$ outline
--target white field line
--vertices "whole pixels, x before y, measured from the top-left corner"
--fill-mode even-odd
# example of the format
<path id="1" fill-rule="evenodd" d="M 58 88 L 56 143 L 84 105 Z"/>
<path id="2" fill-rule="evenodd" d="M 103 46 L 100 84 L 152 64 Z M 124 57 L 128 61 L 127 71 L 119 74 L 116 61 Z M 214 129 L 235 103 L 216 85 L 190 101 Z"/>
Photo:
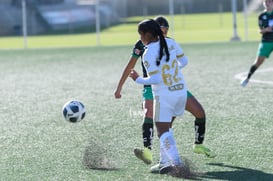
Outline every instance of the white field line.
<path id="1" fill-rule="evenodd" d="M 262 84 L 266 84 L 273 85 L 273 81 L 265 81 L 254 79 L 252 79 L 251 77 L 250 82 Z M 234 76 L 235 79 L 237 79 L 241 80 L 245 78 L 247 76 L 248 72 L 241 72 L 243 73 L 239 73 Z M 273 68 L 266 68 L 268 69 L 264 69 L 258 70 L 256 71 L 255 74 L 260 73 L 269 72 L 273 72 Z"/>

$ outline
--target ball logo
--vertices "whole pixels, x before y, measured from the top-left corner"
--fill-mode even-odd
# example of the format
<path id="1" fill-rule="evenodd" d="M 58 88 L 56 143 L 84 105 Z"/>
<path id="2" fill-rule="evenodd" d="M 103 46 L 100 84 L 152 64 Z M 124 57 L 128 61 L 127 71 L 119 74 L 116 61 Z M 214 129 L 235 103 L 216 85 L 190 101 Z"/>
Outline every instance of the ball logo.
<path id="1" fill-rule="evenodd" d="M 72 100 L 64 104 L 62 111 L 62 113 L 66 121 L 74 123 L 79 122 L 84 119 L 86 111 L 85 112 L 85 107 L 80 101 Z"/>

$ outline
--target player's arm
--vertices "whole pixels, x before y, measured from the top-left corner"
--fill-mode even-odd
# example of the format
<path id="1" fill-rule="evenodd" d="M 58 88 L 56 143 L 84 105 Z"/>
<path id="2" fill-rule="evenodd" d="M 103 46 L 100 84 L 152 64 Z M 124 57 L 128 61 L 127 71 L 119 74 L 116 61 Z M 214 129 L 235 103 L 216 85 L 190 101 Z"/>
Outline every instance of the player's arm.
<path id="1" fill-rule="evenodd" d="M 138 40 L 135 45 L 129 61 L 124 70 L 120 79 L 117 87 L 115 93 L 115 98 L 121 98 L 121 94 L 120 93 L 122 89 L 122 87 L 126 80 L 129 75 L 130 71 L 134 68 L 137 61 L 139 57 L 141 57 L 144 51 L 144 46 L 141 41 L 142 40 Z"/>
<path id="2" fill-rule="evenodd" d="M 265 28 L 260 28 L 260 33 L 263 34 L 271 32 L 273 32 L 273 28 L 272 30 L 273 27 L 267 27 Z"/>
<path id="3" fill-rule="evenodd" d="M 268 33 L 273 31 L 272 29 L 273 27 L 269 25 L 265 25 L 263 22 L 263 15 L 260 15 L 258 18 L 259 33 L 260 32 L 262 34 Z"/>
<path id="4" fill-rule="evenodd" d="M 129 75 L 131 70 L 134 68 L 136 63 L 138 59 L 138 57 L 132 55 L 130 58 L 130 59 L 128 63 L 124 69 L 120 79 L 117 87 L 115 91 L 115 98 L 121 98 L 121 91 L 124 84 L 126 80 Z"/>
<path id="5" fill-rule="evenodd" d="M 159 78 L 161 78 L 159 72 L 160 71 L 155 70 L 157 71 L 149 72 L 149 76 L 147 77 L 140 77 L 136 71 L 135 70 L 131 70 L 130 75 L 129 75 L 136 83 L 146 85 L 156 84 L 160 83 L 161 79 Z"/>
<path id="6" fill-rule="evenodd" d="M 179 64 L 179 68 L 181 69 L 185 67 L 188 63 L 188 58 L 183 54 L 185 53 L 182 54 L 177 56 L 177 59 Z"/>
<path id="7" fill-rule="evenodd" d="M 147 77 L 140 77 L 136 71 L 134 70 L 131 71 L 129 76 L 133 79 L 136 83 L 141 84 L 147 85 L 156 84 L 160 83 L 161 79 L 160 72 L 159 73 L 159 68 L 155 63 L 155 61 L 157 58 L 154 53 L 155 52 L 145 52 L 143 56 L 143 63 L 147 71 L 149 76 Z"/>
<path id="8" fill-rule="evenodd" d="M 180 69 L 185 67 L 188 63 L 188 59 L 186 55 L 185 55 L 183 50 L 179 44 L 174 41 L 176 51 L 176 55 L 179 65 L 179 67 Z"/>

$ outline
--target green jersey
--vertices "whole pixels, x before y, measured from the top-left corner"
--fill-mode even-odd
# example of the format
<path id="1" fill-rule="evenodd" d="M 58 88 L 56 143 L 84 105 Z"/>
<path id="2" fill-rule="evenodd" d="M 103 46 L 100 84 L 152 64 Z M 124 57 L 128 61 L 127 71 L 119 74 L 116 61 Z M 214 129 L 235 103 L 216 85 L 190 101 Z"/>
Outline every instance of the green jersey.
<path id="1" fill-rule="evenodd" d="M 260 28 L 266 28 L 270 26 L 273 30 L 273 12 L 269 13 L 265 11 L 261 13 L 258 17 L 258 23 Z M 264 42 L 273 42 L 273 32 L 267 32 L 262 35 L 262 37 L 261 41 Z"/>
<path id="2" fill-rule="evenodd" d="M 145 50 L 145 46 L 140 39 L 135 45 L 133 49 L 132 56 L 136 58 L 142 57 L 143 54 Z M 143 77 L 147 77 L 147 75 L 148 77 L 147 72 L 142 61 L 141 62 L 142 69 L 143 75 Z M 149 85 L 144 85 L 144 87 L 152 87 Z"/>

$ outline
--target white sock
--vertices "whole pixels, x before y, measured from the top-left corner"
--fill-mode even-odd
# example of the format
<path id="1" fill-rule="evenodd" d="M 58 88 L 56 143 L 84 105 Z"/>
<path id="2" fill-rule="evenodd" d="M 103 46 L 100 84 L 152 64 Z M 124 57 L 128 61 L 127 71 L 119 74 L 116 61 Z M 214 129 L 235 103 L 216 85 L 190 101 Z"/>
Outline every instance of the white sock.
<path id="1" fill-rule="evenodd" d="M 182 164 L 182 162 L 180 158 L 180 156 L 177 149 L 175 141 L 171 133 L 170 132 L 166 132 L 162 134 L 160 138 L 160 145 L 169 159 L 170 160 L 171 160 L 174 165 L 178 165 Z"/>
<path id="2" fill-rule="evenodd" d="M 169 128 L 169 131 L 172 136 L 173 136 L 173 128 Z"/>
<path id="3" fill-rule="evenodd" d="M 163 146 L 160 144 L 160 162 L 159 160 L 160 164 L 164 164 L 169 162 L 170 161 L 164 150 Z"/>

